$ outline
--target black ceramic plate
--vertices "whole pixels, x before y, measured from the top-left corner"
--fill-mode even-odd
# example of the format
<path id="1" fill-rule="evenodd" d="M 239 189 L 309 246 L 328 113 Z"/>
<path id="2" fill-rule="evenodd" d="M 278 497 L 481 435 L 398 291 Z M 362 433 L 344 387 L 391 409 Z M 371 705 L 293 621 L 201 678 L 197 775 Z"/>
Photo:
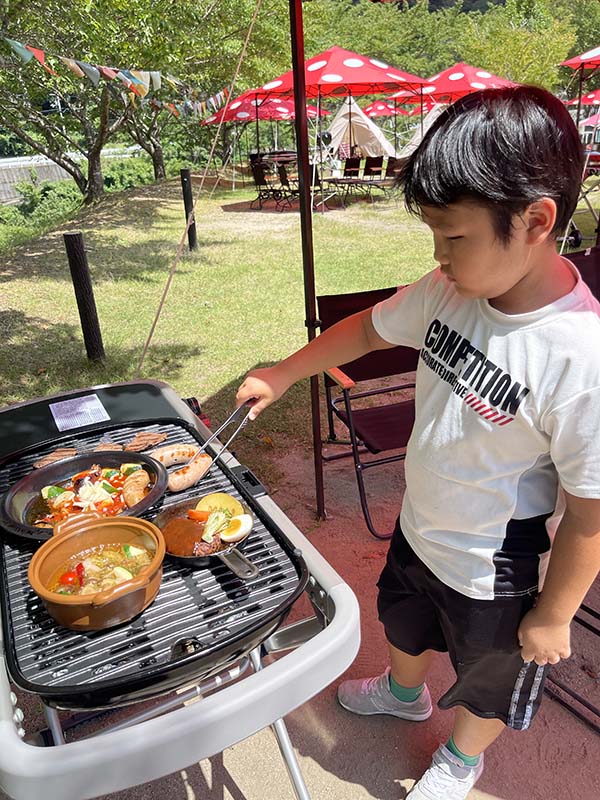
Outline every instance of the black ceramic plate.
<path id="1" fill-rule="evenodd" d="M 60 461 L 40 469 L 35 469 L 11 487 L 5 495 L 0 508 L 0 521 L 3 527 L 10 532 L 19 536 L 42 541 L 50 539 L 53 531 L 28 524 L 32 506 L 39 501 L 42 488 L 51 485 L 58 485 L 69 480 L 72 476 L 87 469 L 96 464 L 103 468 L 118 468 L 124 463 L 140 463 L 151 477 L 151 489 L 142 502 L 123 511 L 121 515 L 134 516 L 138 515 L 152 506 L 164 495 L 167 485 L 168 475 L 164 465 L 149 456 L 133 452 L 118 451 L 114 452 L 94 452 L 80 455 Z"/>

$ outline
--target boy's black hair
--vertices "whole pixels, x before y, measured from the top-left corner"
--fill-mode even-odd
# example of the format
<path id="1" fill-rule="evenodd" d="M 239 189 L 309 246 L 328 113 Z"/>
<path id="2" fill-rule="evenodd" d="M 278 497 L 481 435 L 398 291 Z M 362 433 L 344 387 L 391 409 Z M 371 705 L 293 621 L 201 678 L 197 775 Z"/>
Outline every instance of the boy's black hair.
<path id="1" fill-rule="evenodd" d="M 477 91 L 460 99 L 440 114 L 398 174 L 397 185 L 403 188 L 408 211 L 418 214 L 422 205 L 441 207 L 462 200 L 481 202 L 490 210 L 497 238 L 505 245 L 510 239 L 513 216 L 523 212 L 527 206 L 543 197 L 551 197 L 557 204 L 557 216 L 552 235 L 562 233 L 567 227 L 578 198 L 584 162 L 583 148 L 576 127 L 562 102 L 548 91 L 534 86 L 521 86 Z"/>

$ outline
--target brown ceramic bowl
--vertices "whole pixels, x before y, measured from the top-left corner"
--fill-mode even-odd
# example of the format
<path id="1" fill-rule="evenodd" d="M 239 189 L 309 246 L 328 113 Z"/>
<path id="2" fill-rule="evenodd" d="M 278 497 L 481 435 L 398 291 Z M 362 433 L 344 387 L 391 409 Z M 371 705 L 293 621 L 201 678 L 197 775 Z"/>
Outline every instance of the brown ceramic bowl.
<path id="1" fill-rule="evenodd" d="M 130 517 L 96 518 L 86 515 L 86 519 L 76 517 L 66 521 L 56 535 L 37 550 L 29 565 L 28 576 L 31 586 L 42 600 L 49 614 L 62 626 L 79 631 L 99 630 L 115 626 L 131 619 L 147 607 L 153 601 L 159 590 L 162 577 L 162 564 L 165 553 L 165 544 L 161 531 L 148 520 Z M 102 544 L 128 544 L 144 546 L 155 552 L 152 562 L 141 570 L 135 577 L 107 590 L 95 594 L 79 595 L 63 595 L 50 591 L 47 587 L 54 575 L 72 556 Z"/>

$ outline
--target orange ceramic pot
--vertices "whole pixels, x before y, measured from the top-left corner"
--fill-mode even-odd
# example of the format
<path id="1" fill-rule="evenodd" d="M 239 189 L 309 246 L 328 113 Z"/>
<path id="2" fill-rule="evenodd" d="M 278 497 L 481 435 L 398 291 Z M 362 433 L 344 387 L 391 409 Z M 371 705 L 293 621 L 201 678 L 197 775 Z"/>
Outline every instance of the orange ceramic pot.
<path id="1" fill-rule="evenodd" d="M 155 598 L 159 590 L 162 577 L 162 564 L 165 553 L 165 542 L 159 529 L 149 521 L 133 517 L 98 518 L 87 515 L 87 519 L 75 517 L 62 524 L 54 537 L 42 545 L 33 556 L 28 569 L 28 578 L 33 589 L 43 601 L 48 612 L 60 625 L 74 630 L 85 631 L 99 630 L 115 626 L 131 619 L 147 607 Z M 49 590 L 48 585 L 55 574 L 72 556 L 100 545 L 112 545 L 116 544 L 142 546 L 154 553 L 151 563 L 143 568 L 135 577 L 107 590 L 94 594 L 80 595 L 62 595 Z"/>

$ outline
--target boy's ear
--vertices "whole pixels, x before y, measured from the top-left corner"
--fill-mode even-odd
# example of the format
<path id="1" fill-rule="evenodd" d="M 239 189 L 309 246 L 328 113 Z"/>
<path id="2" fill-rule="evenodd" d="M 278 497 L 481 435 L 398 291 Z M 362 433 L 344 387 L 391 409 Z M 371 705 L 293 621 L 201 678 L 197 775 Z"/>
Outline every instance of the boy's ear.
<path id="1" fill-rule="evenodd" d="M 556 222 L 557 210 L 556 202 L 551 197 L 544 197 L 528 206 L 524 213 L 524 221 L 526 225 L 526 231 L 527 243 L 531 245 L 536 245 L 541 244 L 547 240 Z"/>

